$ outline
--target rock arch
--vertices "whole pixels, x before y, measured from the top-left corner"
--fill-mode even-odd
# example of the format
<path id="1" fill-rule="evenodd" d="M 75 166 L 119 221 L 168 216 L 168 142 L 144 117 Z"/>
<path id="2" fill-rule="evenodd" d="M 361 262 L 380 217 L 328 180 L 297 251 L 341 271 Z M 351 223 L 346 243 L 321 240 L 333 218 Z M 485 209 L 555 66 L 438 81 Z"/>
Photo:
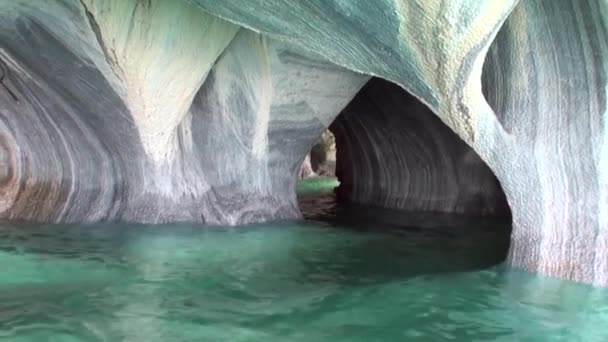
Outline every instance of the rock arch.
<path id="1" fill-rule="evenodd" d="M 166 222 L 181 221 L 232 224 L 298 216 L 293 184 L 299 164 L 316 139 L 372 75 L 403 87 L 423 103 L 468 144 L 495 173 L 504 190 L 513 213 L 513 242 L 509 259 L 513 265 L 533 271 L 597 284 L 608 285 L 608 135 L 606 127 L 606 31 L 607 5 L 604 0 L 517 0 L 392 1 L 366 2 L 314 0 L 304 2 L 255 0 L 241 1 L 198 0 L 188 1 L 156 0 L 54 0 L 36 8 L 27 0 L 0 3 L 0 177 L 0 218 L 57 222 L 108 221 Z"/>

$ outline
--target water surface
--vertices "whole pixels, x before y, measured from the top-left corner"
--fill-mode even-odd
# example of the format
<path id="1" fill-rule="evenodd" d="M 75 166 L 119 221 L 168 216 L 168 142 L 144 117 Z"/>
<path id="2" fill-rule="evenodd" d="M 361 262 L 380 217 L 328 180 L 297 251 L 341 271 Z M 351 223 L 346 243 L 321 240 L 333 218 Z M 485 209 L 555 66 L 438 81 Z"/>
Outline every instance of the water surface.
<path id="1" fill-rule="evenodd" d="M 235 228 L 180 225 L 151 226 L 135 225 L 64 225 L 0 224 L 0 341 L 544 341 L 608 341 L 608 291 L 569 282 L 539 277 L 511 270 L 500 264 L 508 247 L 508 229 L 495 222 L 385 213 L 382 220 L 364 208 L 341 208 L 331 204 L 331 196 L 302 198 L 305 214 L 315 221 L 285 222 Z"/>

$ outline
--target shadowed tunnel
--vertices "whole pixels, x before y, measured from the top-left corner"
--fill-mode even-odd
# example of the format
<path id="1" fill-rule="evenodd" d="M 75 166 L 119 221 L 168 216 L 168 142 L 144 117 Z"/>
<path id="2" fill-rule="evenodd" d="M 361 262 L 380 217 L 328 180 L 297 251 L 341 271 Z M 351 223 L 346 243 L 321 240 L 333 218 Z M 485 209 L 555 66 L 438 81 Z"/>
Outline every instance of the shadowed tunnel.
<path id="1" fill-rule="evenodd" d="M 320 176 L 305 179 L 303 184 L 310 183 L 311 191 L 302 185 L 299 201 L 304 218 L 320 221 L 327 221 L 351 229 L 373 229 L 396 233 L 431 250 L 438 250 L 432 245 L 443 245 L 452 255 L 451 259 L 444 259 L 437 270 L 459 263 L 473 269 L 502 262 L 506 258 L 511 227 L 511 214 L 503 191 L 493 173 L 474 151 L 448 127 L 425 105 L 398 85 L 378 78 L 372 78 L 361 89 L 329 127 L 333 139 L 327 139 L 327 131 L 309 154 L 310 161 L 303 162 L 301 176 L 307 167 Z M 337 187 L 330 193 L 327 189 L 335 184 L 323 174 L 323 164 L 318 160 L 324 147 L 328 154 L 335 153 Z M 458 241 L 467 241 L 468 248 L 450 247 L 449 240 Z M 478 258 L 471 258 L 472 250 L 477 250 Z M 484 264 L 478 262 L 485 258 Z"/>
<path id="2" fill-rule="evenodd" d="M 499 183 L 492 172 L 472 149 L 468 146 L 422 103 L 397 85 L 375 78 L 366 84 L 330 127 L 336 138 L 337 154 L 336 174 L 340 182 L 337 194 L 342 201 L 368 204 L 380 207 L 419 212 L 451 213 L 472 216 L 496 216 L 509 217 L 509 208 Z"/>

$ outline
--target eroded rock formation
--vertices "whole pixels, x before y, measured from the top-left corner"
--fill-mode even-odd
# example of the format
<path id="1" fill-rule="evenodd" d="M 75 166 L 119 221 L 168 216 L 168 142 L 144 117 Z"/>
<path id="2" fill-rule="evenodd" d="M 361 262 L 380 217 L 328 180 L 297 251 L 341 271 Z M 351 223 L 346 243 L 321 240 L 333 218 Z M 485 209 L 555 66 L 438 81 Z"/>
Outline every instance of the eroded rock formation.
<path id="1" fill-rule="evenodd" d="M 311 156 L 311 164 L 316 173 L 322 176 L 335 176 L 336 150 L 335 138 L 332 132 L 328 128 L 322 133 L 321 137 L 311 150 L 310 154 Z"/>
<path id="2" fill-rule="evenodd" d="M 608 6 L 605 0 L 511 0 L 505 1 L 479 0 L 387 2 L 381 3 L 316 1 L 293 4 L 287 2 L 256 0 L 227 4 L 212 0 L 195 0 L 211 13 L 274 36 L 280 36 L 322 55 L 337 64 L 362 73 L 375 75 L 398 84 L 420 99 L 468 144 L 473 148 L 495 173 L 504 190 L 513 214 L 513 235 L 509 258 L 511 264 L 532 271 L 598 284 L 608 284 L 608 162 L 608 134 L 606 124 L 605 75 L 608 64 L 606 30 Z M 482 71 L 486 54 L 494 41 L 484 74 L 486 96 L 496 112 L 489 105 L 481 91 Z M 493 41 L 506 20 L 499 38 Z"/>
<path id="3" fill-rule="evenodd" d="M 368 83 L 330 126 L 336 137 L 338 155 L 337 175 L 341 184 L 336 192 L 341 200 L 376 206 L 422 212 L 453 213 L 476 216 L 487 215 L 509 217 L 509 211 L 503 191 L 493 173 L 472 149 L 468 146 L 422 103 L 398 86 L 380 79 L 373 79 Z"/>
<path id="4" fill-rule="evenodd" d="M 491 47 L 484 69 L 484 92 L 493 110 L 492 122 L 487 118 L 478 133 L 485 138 L 474 146 L 484 154 L 503 186 L 513 211 L 513 233 L 509 259 L 513 265 L 546 274 L 563 276 L 573 279 L 604 284 L 608 284 L 608 186 L 607 177 L 608 139 L 606 108 L 606 73 L 608 69 L 608 33 L 605 26 L 608 15 L 608 2 L 601 0 L 562 0 L 558 1 L 522 1 L 512 13 Z"/>
<path id="5" fill-rule="evenodd" d="M 0 27 L 2 86 L 0 93 L 0 112 L 3 172 L 0 212 L 2 218 L 57 222 L 131 221 L 156 223 L 180 221 L 231 224 L 295 217 L 299 214 L 294 192 L 296 171 L 304 155 L 322 132 L 369 78 L 325 62 L 315 54 L 263 36 L 206 14 L 201 9 L 181 1 L 155 0 L 149 2 L 114 0 L 52 1 L 45 4 L 44 9 L 33 8 L 31 1 L 1 2 Z"/>
<path id="6" fill-rule="evenodd" d="M 322 133 L 372 75 L 394 83 L 421 101 L 478 154 L 499 179 L 513 214 L 513 242 L 508 260 L 517 267 L 596 284 L 608 285 L 608 131 L 606 126 L 607 8 L 606 0 L 451 0 L 410 1 L 158 0 L 51 0 L 43 2 L 17 0 L 0 2 L 0 218 L 56 222 L 116 220 L 147 222 L 188 221 L 231 224 L 299 216 L 293 187 L 302 160 Z M 463 203 L 476 203 L 471 197 L 489 179 L 485 170 L 478 183 L 462 182 L 461 177 L 426 182 L 430 193 L 448 193 L 446 201 L 427 200 L 424 209 L 493 211 Z M 428 190 L 407 187 L 400 179 L 373 195 L 391 198 L 402 189 L 421 194 Z M 462 167 L 454 154 L 439 164 Z M 386 175 L 401 175 L 387 163 Z M 462 152 L 457 143 L 448 150 L 458 155 Z M 410 129 L 399 140 L 413 136 Z M 430 121 L 416 117 L 418 124 Z"/>

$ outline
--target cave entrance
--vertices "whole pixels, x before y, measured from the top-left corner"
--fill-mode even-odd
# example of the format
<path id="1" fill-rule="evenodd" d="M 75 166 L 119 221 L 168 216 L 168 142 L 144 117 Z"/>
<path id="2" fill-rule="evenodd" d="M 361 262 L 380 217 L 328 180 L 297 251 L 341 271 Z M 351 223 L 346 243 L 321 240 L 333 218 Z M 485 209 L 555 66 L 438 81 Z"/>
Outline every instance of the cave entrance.
<path id="1" fill-rule="evenodd" d="M 487 250 L 488 245 L 492 247 L 491 263 L 502 262 L 506 257 L 510 241 L 511 213 L 501 186 L 493 173 L 477 154 L 420 101 L 399 86 L 378 78 L 372 78 L 337 117 L 310 152 L 302 167 L 302 171 L 309 171 L 299 187 L 299 202 L 303 217 L 309 220 L 324 221 L 344 227 L 368 230 L 384 230 L 407 235 L 414 240 L 432 235 L 442 239 L 447 237 Z"/>
<path id="2" fill-rule="evenodd" d="M 335 191 L 340 185 L 339 179 L 336 175 L 337 151 L 334 133 L 328 128 L 322 132 L 321 136 L 309 151 L 301 165 L 298 176 L 297 188 L 298 200 L 303 216 L 310 219 L 321 216 L 330 218 L 335 215 L 336 202 Z"/>

